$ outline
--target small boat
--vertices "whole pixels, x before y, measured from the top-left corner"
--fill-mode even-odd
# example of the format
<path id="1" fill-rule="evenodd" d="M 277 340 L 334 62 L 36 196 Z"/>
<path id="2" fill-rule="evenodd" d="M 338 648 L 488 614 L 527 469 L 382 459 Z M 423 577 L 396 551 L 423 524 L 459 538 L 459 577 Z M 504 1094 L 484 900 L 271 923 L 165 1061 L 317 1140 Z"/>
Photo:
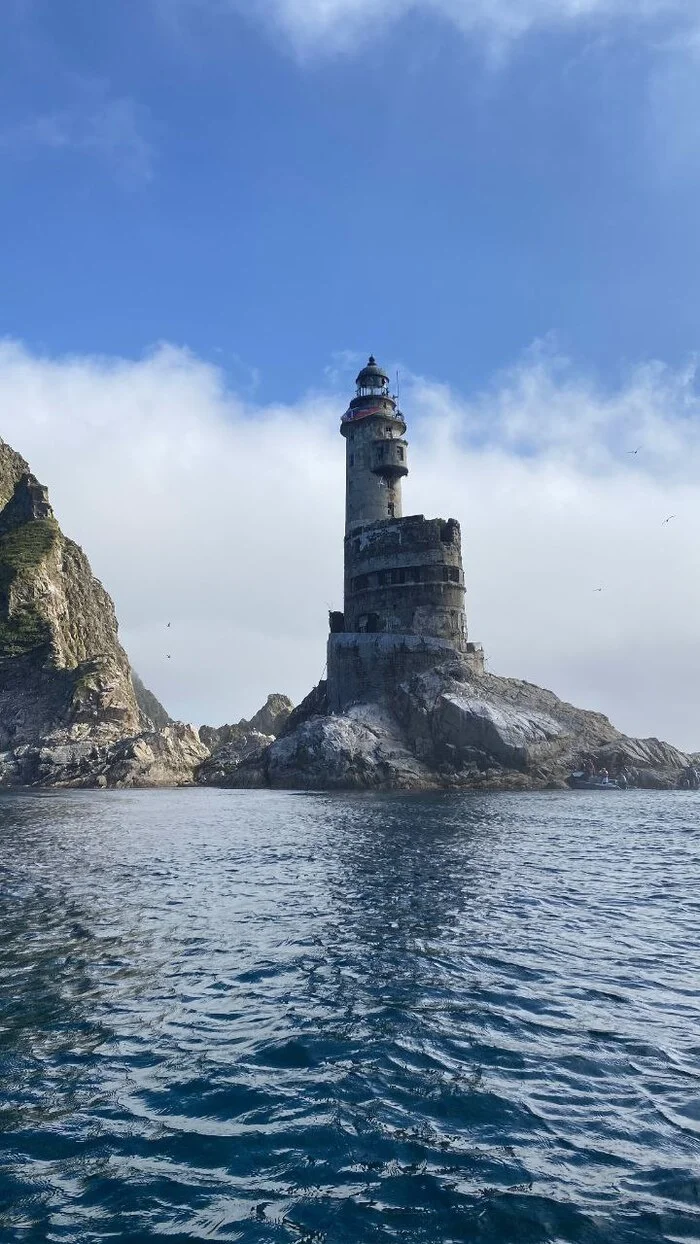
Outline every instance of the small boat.
<path id="1" fill-rule="evenodd" d="M 567 779 L 567 783 L 572 789 L 581 790 L 590 790 L 603 791 L 624 789 L 623 785 L 616 781 L 609 778 L 602 777 L 595 774 L 591 775 L 587 774 L 582 771 L 578 771 L 571 774 Z"/>

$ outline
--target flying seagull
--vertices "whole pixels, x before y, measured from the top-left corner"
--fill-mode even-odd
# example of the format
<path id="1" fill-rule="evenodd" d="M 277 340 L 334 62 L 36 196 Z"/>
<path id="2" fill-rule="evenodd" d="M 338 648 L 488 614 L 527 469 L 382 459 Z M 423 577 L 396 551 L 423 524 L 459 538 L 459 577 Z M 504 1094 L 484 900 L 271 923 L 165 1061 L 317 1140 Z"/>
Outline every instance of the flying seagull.
<path id="1" fill-rule="evenodd" d="M 167 659 L 171 659 L 171 654 L 166 654 Z"/>
<path id="2" fill-rule="evenodd" d="M 630 451 L 625 451 L 630 455 L 636 455 L 642 447 L 640 446 Z"/>
<path id="3" fill-rule="evenodd" d="M 670 521 L 676 517 L 674 513 L 663 520 L 662 525 L 666 525 L 671 522 Z"/>
<path id="4" fill-rule="evenodd" d="M 603 591 L 603 587 L 599 587 L 595 589 L 594 588 L 594 592 L 598 592 L 599 593 Z"/>
<path id="5" fill-rule="evenodd" d="M 171 622 L 168 622 L 167 624 L 167 628 L 170 628 L 171 626 Z"/>

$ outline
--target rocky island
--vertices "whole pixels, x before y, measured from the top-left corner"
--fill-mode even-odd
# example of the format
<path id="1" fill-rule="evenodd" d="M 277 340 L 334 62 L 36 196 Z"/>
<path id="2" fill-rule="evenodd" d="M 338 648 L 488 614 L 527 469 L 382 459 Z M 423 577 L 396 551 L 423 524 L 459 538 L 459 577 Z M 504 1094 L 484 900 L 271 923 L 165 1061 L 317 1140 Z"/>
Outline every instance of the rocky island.
<path id="1" fill-rule="evenodd" d="M 406 423 L 385 373 L 372 356 L 356 379 L 356 393 L 339 425 L 346 447 L 346 522 L 344 548 L 344 609 L 330 614 L 326 680 L 290 715 L 277 738 L 231 765 L 218 765 L 216 780 L 231 785 L 310 789 L 535 789 L 560 787 L 585 755 L 595 765 L 640 786 L 673 787 L 692 758 L 657 739 L 639 740 L 623 736 L 603 715 L 577 709 L 538 686 L 486 673 L 483 648 L 468 638 L 460 528 L 457 520 L 402 515 L 402 481 L 408 473 Z"/>
<path id="2" fill-rule="evenodd" d="M 346 508 L 344 609 L 330 614 L 326 678 L 295 708 L 285 696 L 272 694 L 256 716 L 233 725 L 198 728 L 176 722 L 135 674 L 120 643 L 113 602 L 91 570 L 84 552 L 61 532 L 46 492 L 21 456 L 0 440 L 0 786 L 106 787 L 203 785 L 321 790 L 539 789 L 560 787 L 583 757 L 641 787 L 675 787 L 683 770 L 698 760 L 661 741 L 628 738 L 600 714 L 574 708 L 543 688 L 486 672 L 482 646 L 468 639 L 460 527 L 456 520 L 402 515 L 402 481 L 408 472 L 406 424 L 386 375 L 372 357 L 357 377 L 357 391 L 340 423 L 346 446 Z"/>

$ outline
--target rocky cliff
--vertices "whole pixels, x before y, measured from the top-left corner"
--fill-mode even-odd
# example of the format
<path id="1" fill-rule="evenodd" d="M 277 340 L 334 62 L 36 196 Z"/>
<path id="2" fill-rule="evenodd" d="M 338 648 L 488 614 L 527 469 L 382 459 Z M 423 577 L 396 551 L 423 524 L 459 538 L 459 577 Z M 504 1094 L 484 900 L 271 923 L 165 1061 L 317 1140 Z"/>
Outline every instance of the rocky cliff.
<path id="1" fill-rule="evenodd" d="M 230 773 L 234 772 L 241 763 L 258 756 L 270 746 L 284 729 L 293 711 L 292 701 L 284 695 L 274 693 L 269 695 L 265 703 L 251 719 L 242 719 L 236 724 L 219 727 L 201 726 L 199 732 L 200 739 L 211 752 L 211 756 L 199 769 L 197 779 L 201 784 L 216 785 L 226 785 Z"/>
<path id="2" fill-rule="evenodd" d="M 637 740 L 619 733 L 603 715 L 575 708 L 548 691 L 525 682 L 475 672 L 457 658 L 399 684 L 393 695 L 376 704 L 356 704 L 343 714 L 328 714 L 323 683 L 294 711 L 280 737 L 249 753 L 232 765 L 220 764 L 217 785 L 310 789 L 473 789 L 526 790 L 564 787 L 568 775 L 587 757 L 614 775 L 623 769 L 632 786 L 673 788 L 690 758 L 676 748 L 655 739 Z"/>
<path id="3" fill-rule="evenodd" d="M 192 781 L 195 769 L 209 753 L 191 727 L 162 724 L 163 709 L 141 684 L 140 705 L 128 659 L 120 643 L 113 602 L 93 573 L 84 552 L 63 534 L 51 508 L 46 488 L 40 485 L 21 456 L 0 441 L 0 784 L 121 785 L 173 784 Z M 161 723 L 151 719 L 148 706 L 157 706 Z"/>

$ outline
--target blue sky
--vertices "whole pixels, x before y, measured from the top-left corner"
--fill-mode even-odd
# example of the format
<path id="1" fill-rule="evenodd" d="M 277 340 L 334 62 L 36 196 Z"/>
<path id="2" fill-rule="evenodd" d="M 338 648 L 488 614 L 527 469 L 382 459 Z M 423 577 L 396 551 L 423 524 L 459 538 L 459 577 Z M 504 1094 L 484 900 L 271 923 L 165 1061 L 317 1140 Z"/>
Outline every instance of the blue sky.
<path id="1" fill-rule="evenodd" d="M 554 333 L 561 348 L 604 380 L 615 381 L 628 364 L 654 356 L 676 365 L 698 346 L 700 321 L 700 139 L 697 132 L 700 62 L 693 45 L 692 4 L 657 3 L 645 20 L 622 0 L 588 0 L 589 16 L 553 21 L 543 0 L 519 0 L 519 11 L 534 14 L 530 31 L 503 42 L 503 0 L 425 0 L 394 20 L 379 21 L 383 0 L 260 0 L 244 6 L 222 0 L 128 0 L 113 4 L 68 0 L 5 0 L 1 21 L 0 226 L 2 230 L 0 331 L 51 352 L 104 353 L 138 357 L 159 339 L 181 344 L 224 365 L 233 383 L 254 386 L 260 400 L 289 400 L 320 383 L 336 352 L 374 349 L 382 358 L 470 391 L 537 339 Z M 480 12 L 478 29 L 461 31 L 456 18 Z"/>
<path id="2" fill-rule="evenodd" d="M 400 367 L 412 451 L 403 512 L 457 517 L 462 524 L 471 637 L 484 643 L 493 672 L 528 678 L 585 707 L 600 709 L 630 733 L 653 734 L 698 750 L 700 685 L 700 395 L 696 360 L 700 329 L 700 0 L 100 0 L 2 0 L 0 27 L 0 435 L 24 453 L 50 492 L 64 530 L 82 544 L 116 603 L 123 639 L 136 669 L 177 717 L 216 724 L 251 714 L 272 689 L 302 697 L 322 674 L 328 611 L 342 600 L 343 446 L 337 427 L 358 367 L 371 349 L 390 368 Z"/>

